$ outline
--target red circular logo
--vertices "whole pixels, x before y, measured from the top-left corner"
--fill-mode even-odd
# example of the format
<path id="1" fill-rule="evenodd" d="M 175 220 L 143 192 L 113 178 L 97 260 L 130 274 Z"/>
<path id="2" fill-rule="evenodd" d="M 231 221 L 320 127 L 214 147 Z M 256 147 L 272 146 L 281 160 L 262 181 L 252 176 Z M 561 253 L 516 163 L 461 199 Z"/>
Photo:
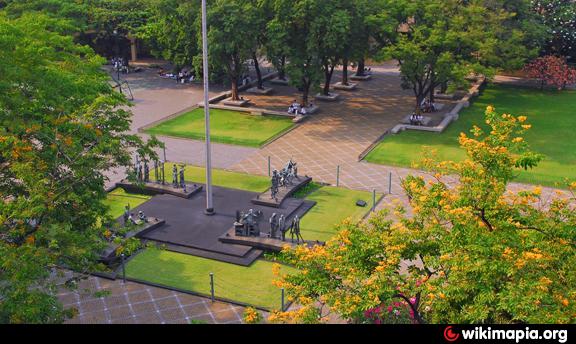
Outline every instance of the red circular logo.
<path id="1" fill-rule="evenodd" d="M 444 336 L 447 341 L 452 342 L 453 342 L 459 339 L 460 335 L 459 333 L 454 333 L 452 330 L 452 326 L 447 326 L 445 330 L 444 331 Z"/>

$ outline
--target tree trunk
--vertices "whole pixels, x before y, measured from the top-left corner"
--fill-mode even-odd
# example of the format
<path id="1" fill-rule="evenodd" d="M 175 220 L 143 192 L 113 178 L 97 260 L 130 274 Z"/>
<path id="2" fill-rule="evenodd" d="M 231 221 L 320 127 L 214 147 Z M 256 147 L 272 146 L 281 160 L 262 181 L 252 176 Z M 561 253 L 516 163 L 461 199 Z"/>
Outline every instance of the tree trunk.
<path id="1" fill-rule="evenodd" d="M 302 101 L 302 105 L 303 107 L 307 107 L 308 105 L 308 101 L 310 88 L 310 84 L 311 82 L 307 78 L 303 78 L 303 88 Z"/>
<path id="2" fill-rule="evenodd" d="M 263 84 L 262 75 L 257 57 L 256 52 L 253 52 L 253 56 L 252 56 L 254 63 L 255 69 L 257 76 L 257 88 L 259 89 L 263 89 Z"/>
<path id="3" fill-rule="evenodd" d="M 423 91 L 421 90 L 417 91 L 415 91 L 416 98 L 416 102 L 415 113 L 418 115 L 422 114 L 421 113 L 421 106 L 420 106 L 423 100 L 424 96 Z"/>
<path id="4" fill-rule="evenodd" d="M 347 86 L 348 84 L 348 58 L 345 58 L 343 61 L 342 81 L 342 85 Z"/>
<path id="5" fill-rule="evenodd" d="M 285 56 L 282 56 L 280 60 L 280 67 L 278 71 L 278 79 L 282 80 L 286 80 L 285 70 L 286 58 Z"/>
<path id="6" fill-rule="evenodd" d="M 445 94 L 446 94 L 448 87 L 448 82 L 444 81 L 446 82 L 442 82 L 440 88 L 441 86 L 440 90 L 440 93 Z"/>
<path id="7" fill-rule="evenodd" d="M 332 75 L 333 75 L 334 67 L 327 64 L 324 65 L 325 75 L 325 83 L 324 87 L 323 92 L 324 95 L 329 96 L 330 94 L 330 87 Z"/>
<path id="8" fill-rule="evenodd" d="M 356 75 L 359 76 L 364 76 L 365 63 L 365 59 L 363 58 L 361 58 L 358 62 L 357 70 Z"/>
<path id="9" fill-rule="evenodd" d="M 433 85 L 430 87 L 429 94 L 429 98 L 431 103 L 434 103 L 435 99 L 435 85 Z"/>
<path id="10" fill-rule="evenodd" d="M 238 78 L 237 76 L 233 76 L 235 77 L 231 78 L 231 100 L 235 101 L 240 100 L 239 96 L 238 85 Z"/>

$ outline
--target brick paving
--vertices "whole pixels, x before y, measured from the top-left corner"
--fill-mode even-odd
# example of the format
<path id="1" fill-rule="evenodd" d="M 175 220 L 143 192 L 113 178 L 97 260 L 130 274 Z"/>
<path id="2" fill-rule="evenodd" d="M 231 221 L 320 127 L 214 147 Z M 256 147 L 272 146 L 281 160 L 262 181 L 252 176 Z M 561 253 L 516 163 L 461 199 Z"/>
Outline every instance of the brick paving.
<path id="1" fill-rule="evenodd" d="M 120 280 L 113 281 L 97 277 L 91 277 L 80 282 L 78 288 L 74 291 L 63 288 L 59 290 L 58 297 L 66 308 L 75 308 L 78 312 L 77 316 L 65 322 L 69 324 L 188 324 L 194 321 L 211 324 L 238 324 L 242 322 L 243 307 L 222 302 L 216 302 L 212 303 L 210 299 L 192 295 L 149 286 L 142 284 L 131 282 L 124 283 Z"/>

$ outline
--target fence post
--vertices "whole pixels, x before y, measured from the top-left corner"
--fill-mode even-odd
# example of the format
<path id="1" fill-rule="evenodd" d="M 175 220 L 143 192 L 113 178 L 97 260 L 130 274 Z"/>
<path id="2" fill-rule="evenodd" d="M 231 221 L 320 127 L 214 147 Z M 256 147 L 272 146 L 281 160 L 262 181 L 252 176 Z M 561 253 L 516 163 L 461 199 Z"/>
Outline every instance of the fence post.
<path id="1" fill-rule="evenodd" d="M 376 207 L 376 191 L 374 188 L 372 196 L 372 201 L 373 205 L 372 208 L 372 212 L 374 212 Z"/>
<path id="2" fill-rule="evenodd" d="M 339 186 L 340 172 L 340 165 L 337 165 L 337 171 L 336 180 L 336 184 L 337 188 Z"/>
<path id="3" fill-rule="evenodd" d="M 392 172 L 389 172 L 388 181 L 388 194 L 392 194 L 391 190 L 392 188 Z"/>
<path id="4" fill-rule="evenodd" d="M 210 277 L 211 293 L 211 299 L 213 303 L 215 301 L 214 284 L 214 274 L 212 273 L 210 273 Z"/>
<path id="5" fill-rule="evenodd" d="M 285 310 L 285 289 L 283 288 L 281 288 L 281 311 L 284 312 Z"/>
<path id="6" fill-rule="evenodd" d="M 271 174 L 271 158 L 272 157 L 268 156 L 268 175 L 270 178 Z"/>
<path id="7" fill-rule="evenodd" d="M 125 255 L 123 252 L 121 255 L 121 259 L 122 275 L 123 282 L 125 285 L 126 281 L 125 264 Z"/>

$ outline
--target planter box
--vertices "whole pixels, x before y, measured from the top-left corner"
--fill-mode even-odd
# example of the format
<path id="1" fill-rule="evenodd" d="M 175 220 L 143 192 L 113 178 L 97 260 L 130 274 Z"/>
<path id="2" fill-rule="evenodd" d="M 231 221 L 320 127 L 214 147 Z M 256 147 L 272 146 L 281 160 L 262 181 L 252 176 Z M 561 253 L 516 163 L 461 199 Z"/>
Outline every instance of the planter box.
<path id="1" fill-rule="evenodd" d="M 371 79 L 373 77 L 369 74 L 366 74 L 362 76 L 359 76 L 355 74 L 349 77 L 351 80 L 362 81 L 366 81 Z"/>
<path id="2" fill-rule="evenodd" d="M 227 98 L 222 101 L 223 104 L 228 106 L 232 106 L 243 107 L 248 105 L 249 103 L 249 99 L 237 100 L 236 101 L 231 99 L 232 98 Z"/>
<path id="3" fill-rule="evenodd" d="M 290 82 L 286 79 L 280 79 L 276 78 L 269 81 L 269 82 L 276 85 L 280 85 L 287 86 L 289 83 Z"/>
<path id="4" fill-rule="evenodd" d="M 334 84 L 333 88 L 339 90 L 350 91 L 356 89 L 358 84 L 356 83 L 348 83 L 348 85 L 344 85 L 340 82 Z"/>
<path id="5" fill-rule="evenodd" d="M 339 95 L 335 93 L 331 93 L 327 96 L 320 93 L 319 93 L 314 97 L 318 100 L 325 101 L 336 101 L 338 100 L 340 96 Z"/>
<path id="6" fill-rule="evenodd" d="M 272 93 L 273 91 L 273 89 L 268 87 L 264 87 L 261 89 L 257 87 L 253 87 L 245 91 L 247 93 L 261 95 L 268 95 Z"/>

